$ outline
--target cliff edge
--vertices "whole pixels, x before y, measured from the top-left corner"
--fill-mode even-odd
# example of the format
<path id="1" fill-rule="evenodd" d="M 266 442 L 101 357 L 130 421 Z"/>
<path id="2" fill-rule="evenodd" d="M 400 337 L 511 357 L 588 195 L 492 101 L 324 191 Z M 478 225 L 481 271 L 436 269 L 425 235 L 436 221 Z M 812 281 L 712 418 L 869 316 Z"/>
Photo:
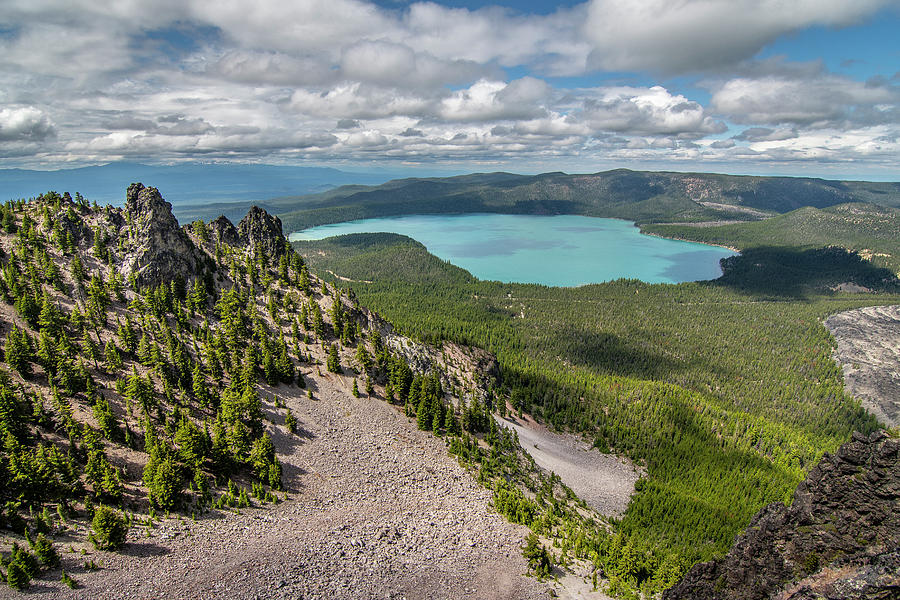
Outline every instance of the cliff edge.
<path id="1" fill-rule="evenodd" d="M 774 600 L 855 599 L 884 600 L 900 598 L 900 441 L 879 430 L 868 437 L 857 433 L 833 455 L 826 455 L 797 488 L 792 504 L 773 503 L 761 509 L 724 559 L 696 564 L 680 582 L 663 595 L 663 600 Z"/>

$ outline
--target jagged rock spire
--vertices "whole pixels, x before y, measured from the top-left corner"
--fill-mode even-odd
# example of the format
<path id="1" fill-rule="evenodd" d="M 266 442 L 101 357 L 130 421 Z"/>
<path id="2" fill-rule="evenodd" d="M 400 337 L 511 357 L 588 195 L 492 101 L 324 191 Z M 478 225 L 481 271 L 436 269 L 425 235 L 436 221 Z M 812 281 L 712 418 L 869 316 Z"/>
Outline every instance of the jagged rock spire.
<path id="1" fill-rule="evenodd" d="M 127 190 L 125 207 L 128 241 L 126 252 L 122 260 L 122 271 L 125 276 L 133 276 L 139 286 L 153 285 L 172 280 L 180 276 L 186 281 L 200 272 L 205 262 L 200 252 L 180 227 L 172 212 L 172 205 L 164 200 L 157 188 L 145 186 L 141 183 L 132 183 Z"/>
<path id="2" fill-rule="evenodd" d="M 232 246 L 236 246 L 240 244 L 240 237 L 236 228 L 232 222 L 223 215 L 221 215 L 210 223 L 211 228 L 219 242 Z"/>
<path id="3" fill-rule="evenodd" d="M 238 230 L 241 243 L 253 248 L 257 247 L 274 257 L 279 256 L 285 252 L 287 243 L 283 234 L 281 221 L 278 217 L 271 215 L 263 209 L 255 205 L 250 208 L 247 214 L 239 223 Z"/>

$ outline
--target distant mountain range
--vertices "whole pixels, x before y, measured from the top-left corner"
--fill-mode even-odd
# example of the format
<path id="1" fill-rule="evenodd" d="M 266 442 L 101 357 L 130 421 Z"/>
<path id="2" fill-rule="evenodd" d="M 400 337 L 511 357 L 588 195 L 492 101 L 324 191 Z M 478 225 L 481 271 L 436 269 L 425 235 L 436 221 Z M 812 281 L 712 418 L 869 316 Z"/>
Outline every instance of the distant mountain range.
<path id="1" fill-rule="evenodd" d="M 441 177 L 388 179 L 397 172 L 355 173 L 324 167 L 298 167 L 238 164 L 188 164 L 157 166 L 120 162 L 101 166 L 57 171 L 0 170 L 0 201 L 32 197 L 49 190 L 77 192 L 101 204 L 121 205 L 124 200 L 122 192 L 132 182 L 154 182 L 173 205 L 174 214 L 184 223 L 197 219 L 211 220 L 222 213 L 233 220 L 241 218 L 254 203 L 281 217 L 288 232 L 320 224 L 391 215 L 478 212 L 525 214 L 572 214 L 629 219 L 644 225 L 654 223 L 691 223 L 715 221 L 753 221 L 807 207 L 823 208 L 842 204 L 862 202 L 900 209 L 900 182 L 835 181 L 811 178 L 744 176 L 702 173 L 650 172 L 621 169 L 591 174 L 546 173 L 530 176 L 500 172 Z"/>
<path id="2" fill-rule="evenodd" d="M 313 195 L 272 200 L 269 205 L 283 220 L 288 231 L 326 223 L 389 215 L 435 213 L 492 212 L 519 214 L 575 214 L 629 219 L 642 224 L 728 220 L 757 220 L 808 206 L 819 208 L 855 202 L 873 203 L 888 207 L 900 207 L 900 183 L 880 182 L 836 181 L 808 178 L 741 176 L 701 173 L 647 172 L 619 169 L 593 174 L 548 173 L 534 176 L 505 173 L 476 174 L 442 178 L 419 178 L 396 180 L 377 186 L 351 185 Z"/>
<path id="3" fill-rule="evenodd" d="M 183 164 L 156 166 L 125 162 L 118 162 L 104 165 L 53 171 L 14 169 L 0 169 L 0 203 L 10 199 L 29 198 L 51 190 L 59 192 L 81 193 L 90 200 L 103 204 L 122 205 L 125 199 L 123 192 L 131 182 L 145 182 L 160 186 L 163 194 L 176 208 L 184 205 L 241 202 L 244 207 L 250 203 L 278 196 L 316 193 L 346 184 L 379 184 L 391 177 L 390 173 L 353 173 L 325 167 L 303 167 L 245 164 Z"/>

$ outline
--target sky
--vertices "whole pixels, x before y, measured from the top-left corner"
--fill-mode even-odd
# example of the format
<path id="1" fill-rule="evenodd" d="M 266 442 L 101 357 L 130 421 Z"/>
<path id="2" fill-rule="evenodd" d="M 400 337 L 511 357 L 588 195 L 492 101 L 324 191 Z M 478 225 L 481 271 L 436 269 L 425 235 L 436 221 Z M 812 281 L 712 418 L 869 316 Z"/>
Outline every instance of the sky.
<path id="1" fill-rule="evenodd" d="M 575 2 L 445 0 L 437 3 L 388 0 L 0 0 L 0 168 L 60 169 L 122 161 L 168 164 L 190 161 L 256 163 L 435 173 L 503 170 L 524 173 L 552 171 L 589 172 L 618 168 L 814 176 L 842 179 L 900 180 L 900 0 L 594 0 Z"/>

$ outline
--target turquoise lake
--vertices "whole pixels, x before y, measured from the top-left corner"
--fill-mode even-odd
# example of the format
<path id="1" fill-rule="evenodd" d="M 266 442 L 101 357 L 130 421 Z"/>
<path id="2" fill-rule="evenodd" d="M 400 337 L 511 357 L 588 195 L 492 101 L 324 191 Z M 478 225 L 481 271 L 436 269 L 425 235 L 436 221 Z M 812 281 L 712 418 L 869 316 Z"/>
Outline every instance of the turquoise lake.
<path id="1" fill-rule="evenodd" d="M 467 270 L 480 279 L 559 286 L 575 286 L 632 277 L 651 283 L 674 283 L 718 278 L 721 274 L 719 259 L 736 254 L 728 249 L 703 244 L 665 239 L 641 234 L 633 223 L 622 220 L 569 215 L 547 216 L 493 214 L 458 214 L 454 215 L 414 215 L 368 219 L 319 226 L 291 234 L 290 240 L 315 240 L 344 234 L 386 232 L 401 234 L 419 241 L 433 254 Z"/>

